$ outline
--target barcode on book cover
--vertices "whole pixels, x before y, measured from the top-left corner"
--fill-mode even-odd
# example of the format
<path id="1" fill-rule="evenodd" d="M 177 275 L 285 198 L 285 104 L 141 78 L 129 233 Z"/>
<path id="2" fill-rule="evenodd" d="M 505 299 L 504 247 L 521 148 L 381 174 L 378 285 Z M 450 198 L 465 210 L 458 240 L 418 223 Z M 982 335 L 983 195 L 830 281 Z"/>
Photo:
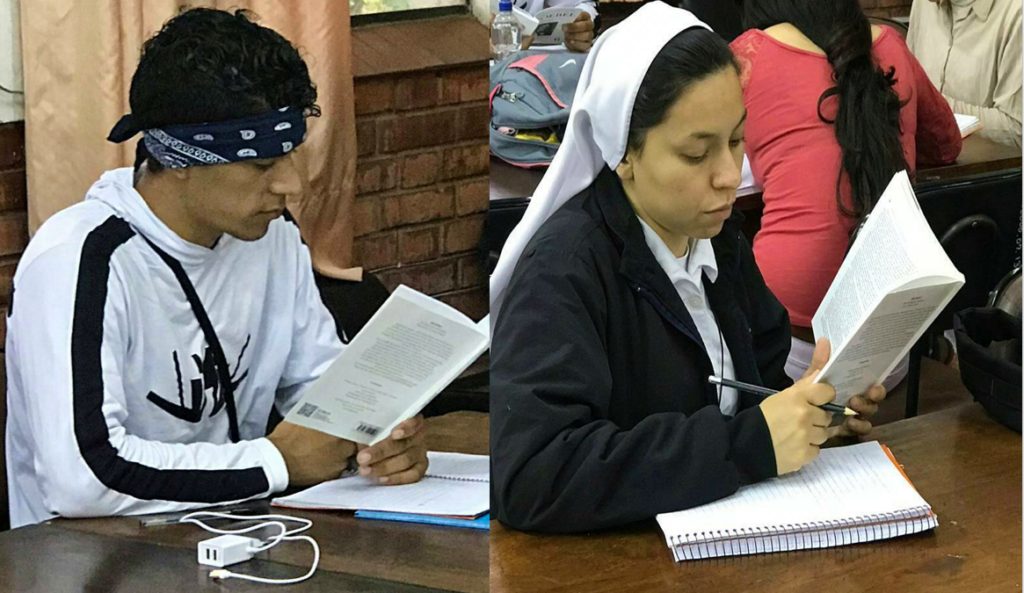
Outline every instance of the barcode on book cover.
<path id="1" fill-rule="evenodd" d="M 297 412 L 298 415 L 304 417 L 311 418 L 316 410 L 318 409 L 318 406 L 308 403 L 304 403 Z"/>
<path id="2" fill-rule="evenodd" d="M 364 433 L 370 436 L 375 436 L 382 430 L 378 427 L 360 422 L 355 431 Z"/>

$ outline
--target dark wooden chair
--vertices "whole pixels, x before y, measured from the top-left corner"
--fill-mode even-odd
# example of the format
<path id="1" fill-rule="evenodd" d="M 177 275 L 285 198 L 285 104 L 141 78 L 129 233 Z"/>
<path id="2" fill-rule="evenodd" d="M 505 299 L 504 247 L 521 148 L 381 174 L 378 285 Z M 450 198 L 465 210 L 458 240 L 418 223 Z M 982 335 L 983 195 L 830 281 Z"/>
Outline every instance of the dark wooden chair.
<path id="1" fill-rule="evenodd" d="M 489 274 L 493 271 L 504 244 L 511 232 L 522 219 L 530 200 L 527 196 L 526 198 L 511 198 L 491 201 L 486 221 L 485 235 L 488 254 L 487 261 L 487 270 Z"/>
<path id="2" fill-rule="evenodd" d="M 952 328 L 953 313 L 966 308 L 986 306 L 990 293 L 1012 269 L 1021 210 L 1022 171 L 1017 169 L 977 175 L 953 180 L 928 182 L 917 185 L 915 191 L 925 217 L 954 265 L 965 276 L 965 284 L 911 350 L 910 354 L 905 415 L 909 418 L 917 415 L 921 358 L 929 341 L 936 335 Z"/>
<path id="3" fill-rule="evenodd" d="M 332 278 L 315 273 L 315 280 L 324 304 L 334 318 L 338 334 L 344 343 L 348 343 L 362 328 L 390 295 L 390 290 L 372 273 L 364 272 L 362 281 L 343 280 Z"/>
<path id="4" fill-rule="evenodd" d="M 736 0 L 680 0 L 676 3 L 678 7 L 689 11 L 706 24 L 727 41 L 731 42 L 743 32 L 741 21 L 741 9 L 740 2 Z"/>

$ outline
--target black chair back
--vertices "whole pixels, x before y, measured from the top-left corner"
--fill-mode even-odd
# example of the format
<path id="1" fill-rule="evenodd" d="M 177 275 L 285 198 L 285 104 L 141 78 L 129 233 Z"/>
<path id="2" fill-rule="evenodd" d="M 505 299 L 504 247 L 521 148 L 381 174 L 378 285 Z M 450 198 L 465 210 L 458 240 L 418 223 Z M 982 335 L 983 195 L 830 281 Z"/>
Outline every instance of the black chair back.
<path id="1" fill-rule="evenodd" d="M 514 228 L 522 219 L 530 200 L 529 198 L 510 198 L 491 201 L 487 217 L 485 233 L 488 252 L 488 261 L 487 270 L 488 274 L 493 272 L 504 244 Z"/>
<path id="2" fill-rule="evenodd" d="M 1020 169 L 980 174 L 952 180 L 940 180 L 918 184 L 914 189 L 924 216 L 952 262 L 965 277 L 965 284 L 910 352 L 905 417 L 917 415 L 921 359 L 925 348 L 934 334 L 953 328 L 953 314 L 966 308 L 986 306 L 991 293 L 1014 266 L 1021 210 L 1022 174 Z"/>
<path id="3" fill-rule="evenodd" d="M 334 319 L 339 337 L 346 343 L 355 336 L 390 296 L 390 292 L 378 278 L 369 272 L 364 272 L 362 281 L 339 280 L 315 273 L 315 279 L 322 301 Z"/>
<path id="4" fill-rule="evenodd" d="M 706 24 L 727 41 L 731 42 L 743 32 L 741 21 L 741 10 L 740 3 L 736 0 L 678 0 L 678 7 L 689 11 Z"/>
<path id="5" fill-rule="evenodd" d="M 926 219 L 953 263 L 965 277 L 965 284 L 932 325 L 930 331 L 941 331 L 952 328 L 952 314 L 965 308 L 984 306 L 988 300 L 989 294 L 1006 274 L 1013 270 L 1018 224 L 1021 208 L 1021 170 L 1013 170 L 977 175 L 959 179 L 923 183 L 915 187 L 915 192 Z"/>

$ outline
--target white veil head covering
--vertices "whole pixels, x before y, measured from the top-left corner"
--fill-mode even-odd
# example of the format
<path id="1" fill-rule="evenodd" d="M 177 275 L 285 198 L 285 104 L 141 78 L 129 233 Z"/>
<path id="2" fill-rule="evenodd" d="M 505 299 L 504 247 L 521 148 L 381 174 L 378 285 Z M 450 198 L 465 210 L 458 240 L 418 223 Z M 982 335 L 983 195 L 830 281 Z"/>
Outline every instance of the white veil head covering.
<path id="1" fill-rule="evenodd" d="M 495 270 L 490 279 L 490 313 L 493 327 L 513 271 L 526 246 L 541 225 L 568 200 L 591 185 L 605 165 L 614 170 L 625 154 L 631 114 L 638 90 L 652 62 L 666 44 L 680 32 L 695 27 L 710 28 L 686 10 L 674 8 L 659 1 L 647 4 L 599 37 L 588 56 L 580 77 L 570 114 L 567 131 L 552 163 L 536 190 L 522 220 L 508 237 Z"/>

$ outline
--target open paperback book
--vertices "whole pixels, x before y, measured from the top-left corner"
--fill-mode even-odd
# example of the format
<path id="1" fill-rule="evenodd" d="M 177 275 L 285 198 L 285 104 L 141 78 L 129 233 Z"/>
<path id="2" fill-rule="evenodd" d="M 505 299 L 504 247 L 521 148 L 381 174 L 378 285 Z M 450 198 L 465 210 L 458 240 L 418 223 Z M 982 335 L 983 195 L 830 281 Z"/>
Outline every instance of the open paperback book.
<path id="1" fill-rule="evenodd" d="M 292 508 L 326 510 L 359 510 L 428 515 L 456 518 L 473 519 L 487 512 L 490 506 L 489 456 L 450 453 L 428 452 L 429 466 L 424 478 L 417 483 L 395 486 L 380 485 L 369 479 L 358 476 L 346 477 L 322 483 L 292 495 L 273 499 L 272 505 Z"/>
<path id="2" fill-rule="evenodd" d="M 539 45 L 556 45 L 564 43 L 564 36 L 563 25 L 574 22 L 584 10 L 577 8 L 553 7 L 542 10 L 535 15 L 538 23 L 534 32 L 535 37 L 534 44 Z"/>
<path id="3" fill-rule="evenodd" d="M 918 493 L 886 447 L 876 442 L 867 442 L 851 446 L 823 449 L 817 459 L 800 470 L 756 484 L 741 487 L 736 494 L 721 500 L 687 510 L 657 515 L 657 520 L 676 561 L 832 547 L 898 537 L 935 528 L 939 523 L 930 506 Z"/>
<path id="4" fill-rule="evenodd" d="M 961 138 L 966 138 L 971 134 L 982 129 L 983 125 L 979 118 L 970 115 L 954 114 L 957 123 L 961 133 Z"/>
<path id="5" fill-rule="evenodd" d="M 831 357 L 816 380 L 830 384 L 837 390 L 836 402 L 845 405 L 853 395 L 864 394 L 871 386 L 881 383 L 909 351 L 964 283 L 964 277 L 953 265 L 929 226 L 916 199 L 907 174 L 904 170 L 895 175 L 864 224 L 812 320 L 812 327 L 816 339 L 826 336 L 831 342 Z"/>
<path id="6" fill-rule="evenodd" d="M 522 32 L 523 36 L 534 35 L 533 45 L 558 45 L 564 43 L 564 32 L 561 27 L 575 21 L 584 10 L 579 8 L 553 7 L 544 9 L 533 15 L 513 5 L 512 11 L 522 26 Z M 499 0 L 491 0 L 490 9 L 491 14 L 497 14 L 499 10 Z"/>
<path id="7" fill-rule="evenodd" d="M 488 317 L 476 323 L 449 306 L 403 285 L 394 292 L 318 380 L 306 390 L 301 399 L 285 417 L 287 421 L 363 444 L 373 444 L 387 437 L 397 424 L 415 415 L 483 353 L 489 345 Z"/>
<path id="8" fill-rule="evenodd" d="M 748 157 L 744 155 L 741 171 L 741 183 L 736 193 L 737 197 L 741 197 L 762 192 L 764 190 L 758 186 L 754 180 L 750 163 Z"/>

